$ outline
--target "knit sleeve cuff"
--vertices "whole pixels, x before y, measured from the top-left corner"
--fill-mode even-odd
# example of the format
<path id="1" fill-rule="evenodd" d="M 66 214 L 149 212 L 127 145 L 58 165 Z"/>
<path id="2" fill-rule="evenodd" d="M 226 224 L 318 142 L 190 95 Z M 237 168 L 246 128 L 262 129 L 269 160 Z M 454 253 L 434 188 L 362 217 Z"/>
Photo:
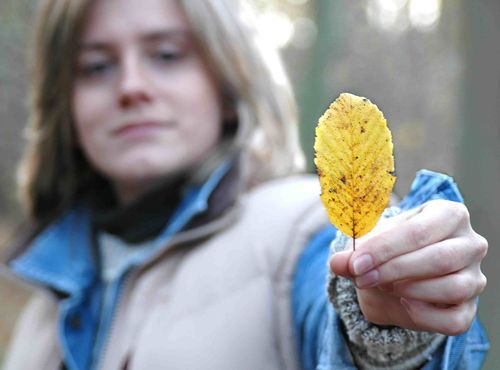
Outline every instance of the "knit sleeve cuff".
<path id="1" fill-rule="evenodd" d="M 430 359 L 435 351 L 445 339 L 445 335 L 427 332 L 415 331 L 394 326 L 381 326 L 373 324 L 365 319 L 358 303 L 356 291 L 354 285 L 350 279 L 330 275 L 328 283 L 328 292 L 329 298 L 344 325 L 350 349 L 356 363 L 361 369 L 386 370 L 395 370 L 416 369 Z M 331 246 L 332 253 L 343 249 L 349 238 L 339 231 Z"/>

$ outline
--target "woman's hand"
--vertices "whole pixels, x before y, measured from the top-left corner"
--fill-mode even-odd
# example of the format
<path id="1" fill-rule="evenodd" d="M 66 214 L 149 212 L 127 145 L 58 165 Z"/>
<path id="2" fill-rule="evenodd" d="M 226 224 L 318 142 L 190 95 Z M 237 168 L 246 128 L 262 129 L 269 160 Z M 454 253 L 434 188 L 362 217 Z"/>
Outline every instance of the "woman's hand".
<path id="1" fill-rule="evenodd" d="M 486 239 L 474 232 L 471 226 L 468 212 L 465 206 L 456 202 L 436 200 L 429 202 L 418 208 L 392 218 L 382 220 L 373 231 L 356 241 L 356 252 L 351 249 L 335 254 L 330 261 L 330 266 L 334 274 L 353 278 L 357 291 L 360 308 L 368 321 L 381 325 L 394 325 L 410 329 L 437 332 L 448 335 L 457 335 L 467 330 L 476 314 L 476 298 L 486 287 L 486 278 L 481 271 L 480 264 L 487 252 L 488 246 Z"/>

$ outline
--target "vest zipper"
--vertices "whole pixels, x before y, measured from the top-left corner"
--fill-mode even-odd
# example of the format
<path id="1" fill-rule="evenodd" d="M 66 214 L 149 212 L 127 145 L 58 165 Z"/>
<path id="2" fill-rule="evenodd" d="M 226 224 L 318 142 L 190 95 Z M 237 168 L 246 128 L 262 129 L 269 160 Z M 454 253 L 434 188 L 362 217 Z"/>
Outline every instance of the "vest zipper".
<path id="1" fill-rule="evenodd" d="M 130 274 L 130 270 L 128 270 L 113 289 L 113 285 L 107 288 L 105 294 L 102 304 L 106 304 L 106 300 L 111 300 L 112 304 L 109 314 L 105 315 L 107 316 L 105 321 L 99 325 L 98 332 L 96 338 L 96 346 L 94 349 L 91 369 L 96 370 L 102 369 L 103 363 L 109 344 L 111 334 L 115 324 L 117 314 L 121 301 L 124 289 L 129 279 Z"/>

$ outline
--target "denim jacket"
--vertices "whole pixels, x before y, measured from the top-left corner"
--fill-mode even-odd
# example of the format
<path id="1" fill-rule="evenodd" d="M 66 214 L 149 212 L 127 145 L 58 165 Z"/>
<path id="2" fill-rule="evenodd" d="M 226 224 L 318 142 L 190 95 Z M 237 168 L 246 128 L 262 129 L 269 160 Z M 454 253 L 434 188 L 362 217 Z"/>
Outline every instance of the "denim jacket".
<path id="1" fill-rule="evenodd" d="M 325 276 L 327 269 L 327 261 L 329 254 L 329 245 L 336 233 L 335 227 L 329 227 L 316 235 L 308 245 L 298 263 L 294 281 L 293 300 L 293 311 L 298 350 L 305 370 L 351 370 L 356 368 L 345 337 L 342 333 L 342 322 L 327 299 L 325 294 L 326 286 Z M 457 336 L 449 336 L 441 347 L 432 356 L 422 369 L 463 370 L 480 369 L 490 346 L 484 330 L 476 317 L 467 332 Z M 407 210 L 418 206 L 433 199 L 444 199 L 460 202 L 464 202 L 456 185 L 449 176 L 425 170 L 419 171 L 412 185 L 410 193 L 399 203 L 400 210 Z"/>

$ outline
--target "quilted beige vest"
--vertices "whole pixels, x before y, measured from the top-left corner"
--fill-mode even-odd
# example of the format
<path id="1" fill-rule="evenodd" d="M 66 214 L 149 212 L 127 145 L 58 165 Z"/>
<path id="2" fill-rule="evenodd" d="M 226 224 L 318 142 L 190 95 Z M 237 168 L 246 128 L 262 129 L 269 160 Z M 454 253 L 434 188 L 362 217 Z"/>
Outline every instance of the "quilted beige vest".
<path id="1" fill-rule="evenodd" d="M 222 217 L 201 227 L 176 235 L 167 248 L 130 276 L 119 304 L 100 368 L 108 370 L 120 369 L 217 370 L 299 370 L 292 328 L 291 307 L 291 285 L 295 264 L 301 252 L 314 232 L 327 224 L 326 215 L 319 201 L 319 185 L 316 177 L 301 176 L 271 182 L 258 187 L 242 197 L 237 206 Z M 55 299 L 47 294 L 36 294 L 24 311 L 19 322 L 4 365 L 6 370 L 56 370 L 62 362 L 56 334 L 57 305 Z"/>

